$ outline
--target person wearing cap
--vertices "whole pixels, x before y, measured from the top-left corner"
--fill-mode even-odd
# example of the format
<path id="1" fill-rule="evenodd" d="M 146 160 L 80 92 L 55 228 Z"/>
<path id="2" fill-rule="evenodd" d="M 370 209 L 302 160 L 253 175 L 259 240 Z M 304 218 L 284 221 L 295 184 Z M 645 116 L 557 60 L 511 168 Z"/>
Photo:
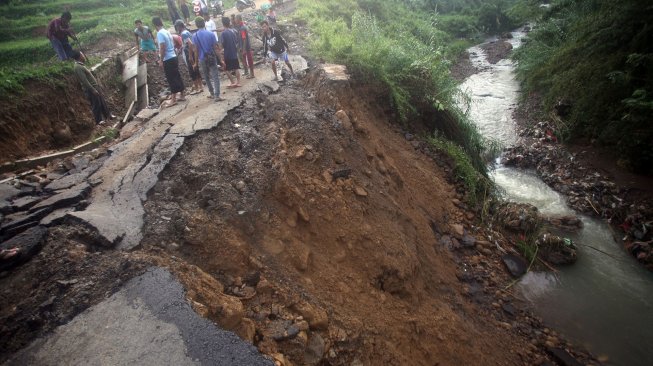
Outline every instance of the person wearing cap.
<path id="1" fill-rule="evenodd" d="M 49 40 L 59 59 L 63 61 L 73 58 L 73 50 L 68 40 L 69 37 L 77 41 L 77 37 L 70 26 L 70 22 L 73 17 L 69 11 L 64 11 L 60 18 L 53 19 L 48 25 L 46 35 Z"/>
<path id="2" fill-rule="evenodd" d="M 115 116 L 111 113 L 104 97 L 102 94 L 97 80 L 88 68 L 85 67 L 86 58 L 84 54 L 78 51 L 73 51 L 71 58 L 75 60 L 73 71 L 81 85 L 84 92 L 91 105 L 92 113 L 94 117 L 96 124 L 103 125 L 106 120 L 115 118 Z"/>

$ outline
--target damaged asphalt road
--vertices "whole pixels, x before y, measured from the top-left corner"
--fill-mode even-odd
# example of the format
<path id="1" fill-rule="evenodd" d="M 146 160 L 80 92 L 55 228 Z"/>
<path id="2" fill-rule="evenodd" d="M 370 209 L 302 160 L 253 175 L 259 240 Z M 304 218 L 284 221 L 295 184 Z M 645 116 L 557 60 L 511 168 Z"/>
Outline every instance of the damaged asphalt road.
<path id="1" fill-rule="evenodd" d="M 269 365 L 274 364 L 261 356 L 254 346 L 239 339 L 234 333 L 221 330 L 210 321 L 197 315 L 186 300 L 183 286 L 165 269 L 153 267 L 144 274 L 129 281 L 124 288 L 104 301 L 90 308 L 67 324 L 60 327 L 50 336 L 37 340 L 10 359 L 5 365 L 102 365 L 145 365 L 240 365 L 244 366 Z"/>

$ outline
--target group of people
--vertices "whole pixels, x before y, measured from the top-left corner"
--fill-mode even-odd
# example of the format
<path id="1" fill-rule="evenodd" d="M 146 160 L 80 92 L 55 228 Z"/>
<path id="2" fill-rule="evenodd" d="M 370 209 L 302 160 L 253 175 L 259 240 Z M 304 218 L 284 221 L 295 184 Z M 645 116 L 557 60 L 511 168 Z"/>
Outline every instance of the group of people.
<path id="1" fill-rule="evenodd" d="M 173 23 L 177 34 L 171 34 L 164 26 L 161 17 L 153 17 L 152 24 L 156 30 L 156 34 L 140 20 L 135 21 L 134 35 L 138 47 L 146 62 L 156 63 L 162 67 L 171 92 L 170 98 L 161 107 L 169 107 L 185 99 L 185 87 L 179 68 L 179 57 L 183 59 L 192 83 L 190 94 L 203 93 L 203 78 L 206 83 L 209 93 L 208 97 L 221 102 L 220 70 L 226 73 L 231 83 L 226 88 L 241 88 L 241 65 L 243 65 L 245 78 L 255 78 L 255 72 L 250 30 L 239 14 L 221 18 L 223 29 L 219 34 L 215 23 L 208 13 L 202 17 L 197 17 L 194 22 L 198 30 L 194 35 L 187 28 L 187 23 L 180 19 Z M 70 24 L 72 16 L 67 10 L 59 17 L 50 22 L 47 29 L 47 36 L 60 61 L 73 60 L 75 73 L 90 103 L 96 123 L 101 124 L 107 120 L 115 117 L 110 111 L 96 79 L 85 66 L 86 56 L 81 52 L 73 49 L 68 39 L 78 40 Z M 263 31 L 264 54 L 272 60 L 272 69 L 277 80 L 276 60 L 284 61 L 293 76 L 294 72 L 288 57 L 288 45 L 280 33 L 272 28 L 268 20 L 262 20 L 260 24 Z M 186 18 L 187 14 L 182 6 L 182 11 Z"/>
<path id="2" fill-rule="evenodd" d="M 158 50 L 158 63 L 163 68 L 170 90 L 171 96 L 161 107 L 168 107 L 174 105 L 179 101 L 185 100 L 184 86 L 179 67 L 179 57 L 184 61 L 193 84 L 189 94 L 195 94 L 203 92 L 202 78 L 206 83 L 209 92 L 208 97 L 216 101 L 221 101 L 220 69 L 225 72 L 230 82 L 227 88 L 241 88 L 241 64 L 246 78 L 255 78 L 255 72 L 250 30 L 239 14 L 221 18 L 223 29 L 219 34 L 213 20 L 208 14 L 203 17 L 196 17 L 195 22 L 197 29 L 194 35 L 188 30 L 184 21 L 180 19 L 174 23 L 176 34 L 171 34 L 164 26 L 160 17 L 153 18 L 152 23 L 156 29 L 156 37 L 140 20 L 136 21 L 135 37 L 143 54 L 153 54 L 153 48 Z M 263 21 L 261 25 L 263 32 L 264 53 L 274 61 L 280 60 L 286 63 L 290 71 L 294 75 L 293 69 L 288 57 L 288 44 L 280 34 L 269 25 L 268 21 Z M 277 81 L 276 62 L 272 62 L 272 68 Z M 156 39 L 157 48 L 153 44 Z M 152 57 L 146 56 L 146 60 Z"/>

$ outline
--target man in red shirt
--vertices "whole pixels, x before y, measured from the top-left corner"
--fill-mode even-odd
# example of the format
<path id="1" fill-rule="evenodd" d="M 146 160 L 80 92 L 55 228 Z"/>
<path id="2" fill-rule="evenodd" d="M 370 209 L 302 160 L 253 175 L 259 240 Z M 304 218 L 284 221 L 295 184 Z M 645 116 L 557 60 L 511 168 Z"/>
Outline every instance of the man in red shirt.
<path id="1" fill-rule="evenodd" d="M 70 21 L 72 17 L 70 12 L 67 11 L 62 14 L 60 18 L 53 19 L 49 24 L 47 30 L 47 37 L 50 41 L 53 48 L 61 61 L 67 60 L 73 58 L 73 50 L 67 38 L 70 37 L 77 41 L 77 37 L 70 26 Z"/>

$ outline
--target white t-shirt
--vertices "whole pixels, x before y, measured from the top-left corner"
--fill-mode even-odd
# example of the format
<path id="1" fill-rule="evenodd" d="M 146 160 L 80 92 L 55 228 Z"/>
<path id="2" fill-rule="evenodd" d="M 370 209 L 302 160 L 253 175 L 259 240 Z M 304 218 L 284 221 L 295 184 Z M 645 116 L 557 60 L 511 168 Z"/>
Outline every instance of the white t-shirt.
<path id="1" fill-rule="evenodd" d="M 214 19 L 209 19 L 209 20 L 205 22 L 205 29 L 211 32 L 215 35 L 216 39 L 216 41 L 219 41 L 217 33 L 217 28 L 215 22 L 212 20 Z"/>

